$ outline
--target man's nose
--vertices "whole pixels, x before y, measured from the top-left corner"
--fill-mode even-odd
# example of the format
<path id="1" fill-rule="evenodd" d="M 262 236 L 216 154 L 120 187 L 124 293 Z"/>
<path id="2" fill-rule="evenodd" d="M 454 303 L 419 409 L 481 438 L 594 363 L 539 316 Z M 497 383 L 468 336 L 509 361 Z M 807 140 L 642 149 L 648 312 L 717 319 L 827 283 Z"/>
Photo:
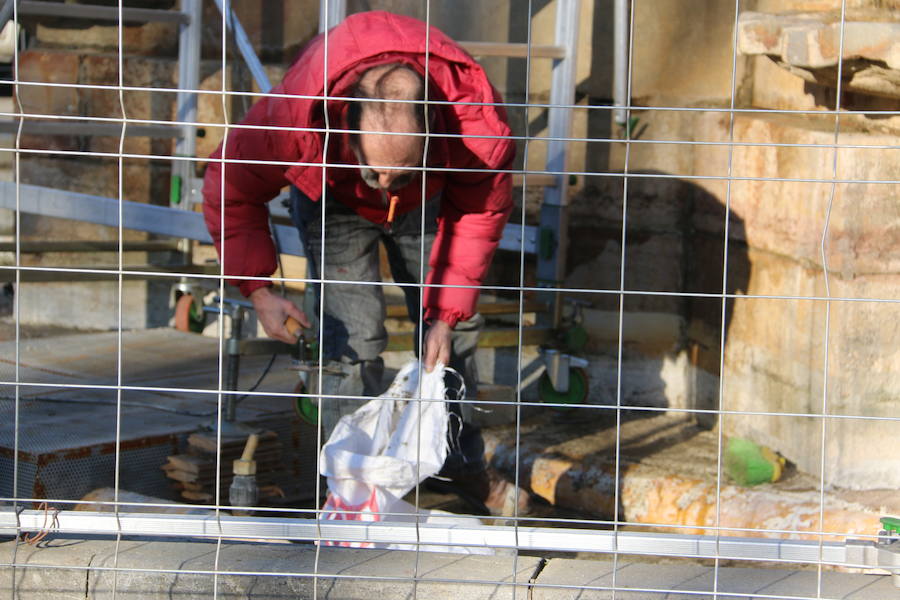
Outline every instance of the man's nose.
<path id="1" fill-rule="evenodd" d="M 378 174 L 378 182 L 380 187 L 384 189 L 389 189 L 391 184 L 396 177 L 393 172 L 386 172 Z"/>

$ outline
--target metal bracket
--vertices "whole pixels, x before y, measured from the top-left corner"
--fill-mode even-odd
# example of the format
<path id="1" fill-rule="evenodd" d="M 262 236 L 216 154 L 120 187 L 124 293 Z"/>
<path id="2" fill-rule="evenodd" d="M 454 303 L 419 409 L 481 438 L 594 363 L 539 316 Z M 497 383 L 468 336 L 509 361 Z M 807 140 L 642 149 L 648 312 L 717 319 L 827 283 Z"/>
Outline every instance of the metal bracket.
<path id="1" fill-rule="evenodd" d="M 846 540 L 846 562 L 850 565 L 859 565 L 868 567 L 885 569 L 891 573 L 894 586 L 900 589 L 900 532 L 893 529 L 879 531 L 878 541 L 851 539 Z M 893 519 L 883 518 L 881 522 L 886 523 Z"/>
<path id="2" fill-rule="evenodd" d="M 586 368 L 590 365 L 587 360 L 582 358 L 563 353 L 557 350 L 556 349 L 542 349 L 541 353 L 544 360 L 549 378 L 555 390 L 560 393 L 567 393 L 569 390 L 569 376 L 570 368 L 574 367 L 579 368 Z"/>

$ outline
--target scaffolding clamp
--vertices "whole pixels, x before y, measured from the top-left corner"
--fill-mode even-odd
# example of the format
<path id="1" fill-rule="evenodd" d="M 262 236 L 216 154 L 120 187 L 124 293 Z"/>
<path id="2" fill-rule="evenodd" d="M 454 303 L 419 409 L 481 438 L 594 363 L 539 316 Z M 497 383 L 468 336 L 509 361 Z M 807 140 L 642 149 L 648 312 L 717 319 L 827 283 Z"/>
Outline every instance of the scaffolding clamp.
<path id="1" fill-rule="evenodd" d="M 877 541 L 857 539 L 847 539 L 846 544 L 846 562 L 850 565 L 862 565 L 866 567 L 885 569 L 891 573 L 894 586 L 900 589 L 900 518 L 892 517 L 882 517 L 881 522 L 884 528 L 879 532 Z"/>

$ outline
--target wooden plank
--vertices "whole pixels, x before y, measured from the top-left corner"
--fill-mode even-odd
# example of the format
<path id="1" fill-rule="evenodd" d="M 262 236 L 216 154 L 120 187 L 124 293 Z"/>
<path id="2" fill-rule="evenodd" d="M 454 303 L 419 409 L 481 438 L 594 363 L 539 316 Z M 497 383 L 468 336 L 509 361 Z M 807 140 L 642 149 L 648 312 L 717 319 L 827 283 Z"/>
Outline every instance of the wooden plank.
<path id="1" fill-rule="evenodd" d="M 519 343 L 519 332 L 518 328 L 509 328 L 507 329 L 489 329 L 482 332 L 479 341 L 479 347 L 489 348 L 504 347 L 517 347 Z M 541 327 L 533 326 L 522 329 L 522 345 L 541 345 L 552 341 L 554 334 L 554 330 L 549 327 Z"/>
<path id="2" fill-rule="evenodd" d="M 524 43 L 481 42 L 465 41 L 459 43 L 468 52 L 474 56 L 489 57 L 527 58 L 529 54 L 529 45 Z M 538 45 L 532 44 L 530 56 L 534 58 L 564 59 L 566 54 L 565 47 L 553 45 Z"/>
<path id="3" fill-rule="evenodd" d="M 181 494 L 184 499 L 195 502 L 208 503 L 212 503 L 215 497 L 211 494 L 199 492 L 184 490 Z"/>
<path id="4" fill-rule="evenodd" d="M 519 328 L 505 328 L 503 329 L 486 329 L 480 333 L 478 346 L 484 348 L 511 347 L 517 347 L 519 342 Z M 525 328 L 522 332 L 522 345 L 542 345 L 552 341 L 554 332 L 553 328 L 532 326 Z M 412 349 L 414 340 L 412 332 L 389 334 L 387 351 L 407 351 Z"/>
<path id="5" fill-rule="evenodd" d="M 476 310 L 483 315 L 492 315 L 515 314 L 519 313 L 519 303 L 516 301 L 501 301 L 497 302 L 487 302 L 479 303 Z M 386 308 L 388 318 L 407 318 L 407 307 L 402 304 L 390 304 Z M 526 300 L 523 309 L 524 313 L 542 312 L 548 309 L 546 303 L 534 300 Z"/>
<path id="6" fill-rule="evenodd" d="M 214 454 L 218 451 L 217 436 L 214 434 L 194 433 L 189 436 L 188 441 L 189 445 L 194 447 L 199 448 Z M 237 438 L 222 438 L 222 445 L 221 449 L 223 455 L 237 450 L 241 453 L 247 441 L 247 437 L 239 437 Z M 268 445 L 274 442 L 280 446 L 278 443 L 278 436 L 273 431 L 267 430 L 258 434 L 259 438 L 259 453 L 268 449 Z"/>
<path id="7" fill-rule="evenodd" d="M 194 483 L 198 481 L 196 473 L 191 473 L 175 469 L 164 469 L 167 478 L 184 483 Z"/>
<path id="8" fill-rule="evenodd" d="M 167 457 L 169 462 L 163 466 L 164 469 L 170 467 L 188 473 L 198 473 L 209 464 L 209 461 L 193 455 L 185 454 L 180 455 L 172 455 Z"/>

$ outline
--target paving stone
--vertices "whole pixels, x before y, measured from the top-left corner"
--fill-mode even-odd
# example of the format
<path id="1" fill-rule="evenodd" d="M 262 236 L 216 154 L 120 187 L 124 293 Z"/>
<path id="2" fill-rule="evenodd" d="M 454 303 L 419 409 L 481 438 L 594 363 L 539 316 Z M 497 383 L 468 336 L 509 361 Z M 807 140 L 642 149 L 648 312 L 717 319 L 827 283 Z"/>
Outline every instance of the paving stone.
<path id="1" fill-rule="evenodd" d="M 215 588 L 220 599 L 312 598 L 313 585 L 318 585 L 319 598 L 332 598 L 345 600 L 404 599 L 413 595 L 422 600 L 451 598 L 482 599 L 513 596 L 511 582 L 518 582 L 518 598 L 525 598 L 529 581 L 541 560 L 533 557 L 483 556 L 411 552 L 323 548 L 318 554 L 313 546 L 281 543 L 255 544 L 226 542 L 222 544 L 181 541 L 126 541 L 116 546 L 115 541 L 55 542 L 41 549 L 22 546 L 15 564 L 31 564 L 16 582 L 16 600 L 30 600 L 34 598 L 86 598 L 100 600 L 114 597 L 147 600 L 177 598 L 182 600 L 211 598 Z M 85 570 L 49 569 L 50 566 L 91 566 L 89 580 Z M 11 592 L 11 577 L 0 577 L 0 593 Z M 0 544 L 0 556 L 11 556 L 12 543 Z"/>
<path id="2" fill-rule="evenodd" d="M 102 542 L 83 540 L 50 540 L 35 546 L 24 543 L 8 542 L 0 543 L 0 596 L 14 600 L 22 600 L 51 598 L 62 600 L 84 600 L 88 574 L 87 568 L 96 554 L 103 552 L 108 544 Z"/>
<path id="3" fill-rule="evenodd" d="M 760 595 L 771 598 L 798 596 L 848 600 L 884 600 L 900 594 L 888 576 L 826 572 L 822 573 L 821 596 L 817 590 L 818 573 L 814 571 L 793 571 L 786 565 L 783 569 L 761 568 L 720 567 L 717 574 L 715 567 L 692 564 L 664 564 L 620 560 L 616 567 L 615 596 L 613 592 L 613 562 L 569 559 L 551 559 L 537 577 L 533 591 L 533 600 L 606 600 L 614 597 L 630 600 L 706 600 L 715 597 L 714 591 L 733 600 L 749 600 Z"/>

